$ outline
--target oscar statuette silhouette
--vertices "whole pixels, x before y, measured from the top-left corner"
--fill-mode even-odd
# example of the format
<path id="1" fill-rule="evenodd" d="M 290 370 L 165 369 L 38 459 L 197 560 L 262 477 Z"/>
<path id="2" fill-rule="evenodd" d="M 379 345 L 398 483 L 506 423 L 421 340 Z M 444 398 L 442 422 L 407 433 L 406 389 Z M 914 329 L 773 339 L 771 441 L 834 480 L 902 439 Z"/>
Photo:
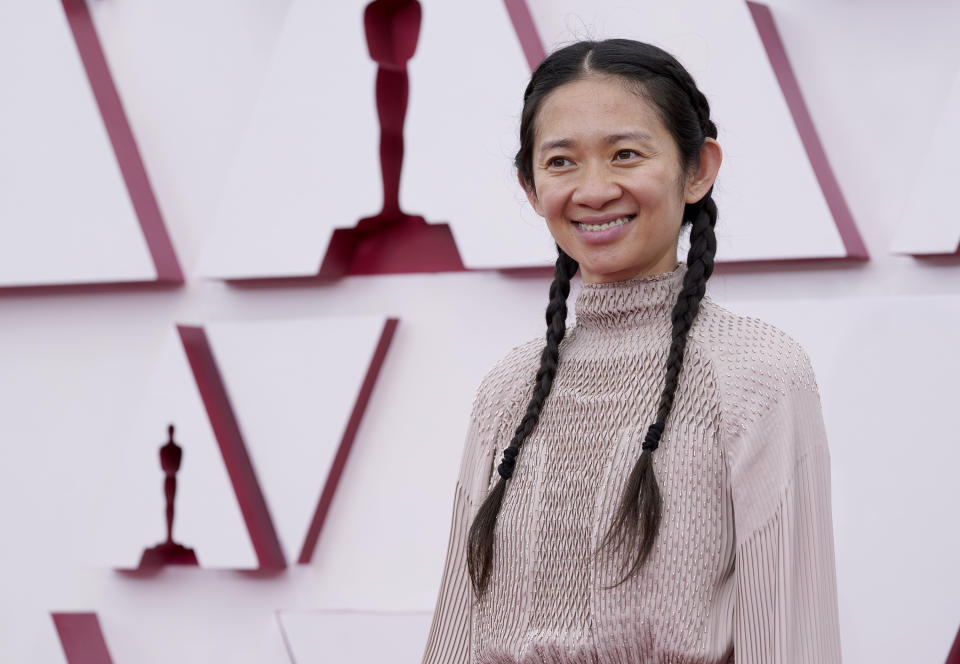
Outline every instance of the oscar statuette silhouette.
<path id="1" fill-rule="evenodd" d="M 171 423 L 168 428 L 168 441 L 159 449 L 160 463 L 165 476 L 164 485 L 164 491 L 166 502 L 166 540 L 158 545 L 144 550 L 139 565 L 139 569 L 146 569 L 157 568 L 167 565 L 187 565 L 198 566 L 198 560 L 193 550 L 173 541 L 172 537 L 174 513 L 174 502 L 176 491 L 176 475 L 181 465 L 183 454 L 182 448 L 173 441 L 174 427 Z"/>

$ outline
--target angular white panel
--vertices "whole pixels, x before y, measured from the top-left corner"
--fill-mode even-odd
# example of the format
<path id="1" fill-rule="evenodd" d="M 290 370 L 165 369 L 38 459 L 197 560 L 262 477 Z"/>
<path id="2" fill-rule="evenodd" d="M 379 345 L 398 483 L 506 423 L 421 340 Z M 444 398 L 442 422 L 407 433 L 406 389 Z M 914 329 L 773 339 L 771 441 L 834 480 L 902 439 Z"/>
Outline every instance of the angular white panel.
<path id="1" fill-rule="evenodd" d="M 24 621 L 22 625 L 18 625 L 17 632 L 30 642 L 29 656 L 20 660 L 27 664 L 71 664 L 66 658 L 59 635 L 50 613 L 36 611 L 30 614 Z"/>
<path id="2" fill-rule="evenodd" d="M 405 128 L 405 153 L 400 195 L 402 208 L 409 213 L 424 215 L 429 221 L 450 223 L 464 265 L 473 269 L 551 264 L 556 258 L 555 246 L 543 220 L 532 211 L 517 181 L 512 160 L 519 146 L 518 132 L 523 93 L 531 72 L 503 0 L 462 3 L 425 0 L 418 49 L 408 66 L 411 93 Z"/>
<path id="3" fill-rule="evenodd" d="M 55 0 L 0 3 L 0 88 L 4 102 L 0 106 L 0 281 L 0 286 L 155 280 L 158 276 L 61 3 Z"/>
<path id="4" fill-rule="evenodd" d="M 243 323 L 212 323 L 204 326 L 215 356 L 288 564 L 296 563 L 359 392 L 384 329 L 385 320 L 381 315 Z"/>
<path id="5" fill-rule="evenodd" d="M 318 272 L 334 227 L 352 227 L 360 218 L 378 213 L 383 200 L 379 153 L 379 123 L 376 112 L 374 83 L 376 68 L 368 53 L 363 24 L 364 0 L 328 3 L 309 0 L 295 0 L 290 8 L 260 97 L 225 187 L 214 228 L 205 245 L 197 271 L 204 276 L 234 278 L 313 275 Z"/>
<path id="6" fill-rule="evenodd" d="M 329 664 L 343 662 L 354 664 L 378 664 L 384 662 L 418 662 L 422 658 L 433 614 L 428 612 L 319 611 L 280 611 L 277 616 L 285 637 L 291 657 L 291 664 Z"/>
<path id="7" fill-rule="evenodd" d="M 911 183 L 902 219 L 892 240 L 890 250 L 895 253 L 921 254 L 952 254 L 960 250 L 960 212 L 952 201 L 960 175 L 960 164 L 957 159 L 960 149 L 960 135 L 956 130 L 956 123 L 960 115 L 960 74 L 955 79 L 945 107 L 931 136 L 930 146 L 921 164 L 913 170 L 916 176 L 915 182 Z"/>
<path id="8" fill-rule="evenodd" d="M 175 330 L 171 328 L 159 357 L 155 375 L 144 383 L 142 404 L 127 428 L 127 443 L 104 492 L 105 505 L 99 527 L 97 559 L 112 568 L 137 568 L 144 548 L 153 546 L 166 539 L 164 478 L 159 459 L 159 448 L 167 441 L 167 424 L 175 424 L 175 440 L 184 452 L 177 478 L 173 540 L 195 550 L 201 568 L 257 568 L 258 562 L 237 499 L 181 341 Z"/>

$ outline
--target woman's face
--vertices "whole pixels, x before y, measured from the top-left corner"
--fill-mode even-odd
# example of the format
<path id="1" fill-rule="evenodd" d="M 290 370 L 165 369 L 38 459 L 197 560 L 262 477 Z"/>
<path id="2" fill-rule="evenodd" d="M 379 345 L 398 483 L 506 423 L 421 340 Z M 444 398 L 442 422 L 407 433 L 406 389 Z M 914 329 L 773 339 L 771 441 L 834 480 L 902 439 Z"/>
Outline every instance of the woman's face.
<path id="1" fill-rule="evenodd" d="M 678 238 L 685 202 L 700 200 L 695 192 L 687 192 L 676 145 L 649 101 L 628 89 L 621 80 L 607 76 L 590 76 L 558 87 L 544 98 L 535 121 L 536 132 L 533 153 L 534 188 L 526 191 L 531 204 L 545 220 L 556 243 L 579 264 L 584 283 L 610 282 L 671 271 L 676 267 Z"/>

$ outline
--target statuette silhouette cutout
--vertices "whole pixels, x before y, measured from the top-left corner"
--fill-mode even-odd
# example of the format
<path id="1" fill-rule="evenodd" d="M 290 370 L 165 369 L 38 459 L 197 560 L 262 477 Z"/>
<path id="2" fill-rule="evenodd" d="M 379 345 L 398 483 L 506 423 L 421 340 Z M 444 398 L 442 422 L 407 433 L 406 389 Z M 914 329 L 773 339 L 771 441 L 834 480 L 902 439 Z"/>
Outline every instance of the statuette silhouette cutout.
<path id="1" fill-rule="evenodd" d="M 340 276 L 344 274 L 374 274 L 460 271 L 465 269 L 448 223 L 428 223 L 424 217 L 402 211 L 399 194 L 404 148 L 403 130 L 409 91 L 407 63 L 414 55 L 419 38 L 422 10 L 418 0 L 373 0 L 364 9 L 364 26 L 369 55 L 377 64 L 375 98 L 380 128 L 380 163 L 384 197 L 382 210 L 376 215 L 358 220 L 354 227 L 334 229 L 320 268 L 319 276 Z"/>
<path id="2" fill-rule="evenodd" d="M 176 491 L 176 474 L 180 467 L 183 456 L 182 448 L 174 442 L 174 427 L 171 423 L 168 427 L 168 441 L 159 449 L 160 463 L 165 476 L 164 483 L 164 492 L 166 503 L 165 515 L 166 519 L 166 540 L 158 545 L 144 550 L 139 564 L 140 569 L 161 567 L 167 565 L 198 565 L 198 560 L 193 550 L 173 541 L 174 502 Z"/>

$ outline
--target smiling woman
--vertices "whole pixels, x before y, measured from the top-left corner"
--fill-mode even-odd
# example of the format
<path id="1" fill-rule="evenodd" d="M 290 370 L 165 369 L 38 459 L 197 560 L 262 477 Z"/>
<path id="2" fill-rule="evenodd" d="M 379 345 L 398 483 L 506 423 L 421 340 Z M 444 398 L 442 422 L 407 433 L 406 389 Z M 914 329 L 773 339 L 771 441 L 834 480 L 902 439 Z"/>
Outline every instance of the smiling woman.
<path id="1" fill-rule="evenodd" d="M 424 663 L 557 664 L 660 662 L 674 664 L 832 663 L 841 661 L 831 511 L 829 455 L 816 380 L 806 351 L 774 326 L 729 312 L 705 294 L 714 265 L 718 211 L 711 192 L 723 158 L 708 102 L 686 70 L 670 54 L 648 44 L 620 39 L 574 44 L 552 53 L 535 71 L 525 92 L 516 168 L 531 205 L 543 217 L 555 241 L 558 257 L 546 313 L 547 335 L 516 347 L 485 376 L 475 398 L 456 487 L 449 547 Z M 579 270 L 583 283 L 576 302 L 576 326 L 566 331 L 567 303 L 571 280 Z M 677 262 L 678 233 L 690 224 L 687 262 Z"/>

